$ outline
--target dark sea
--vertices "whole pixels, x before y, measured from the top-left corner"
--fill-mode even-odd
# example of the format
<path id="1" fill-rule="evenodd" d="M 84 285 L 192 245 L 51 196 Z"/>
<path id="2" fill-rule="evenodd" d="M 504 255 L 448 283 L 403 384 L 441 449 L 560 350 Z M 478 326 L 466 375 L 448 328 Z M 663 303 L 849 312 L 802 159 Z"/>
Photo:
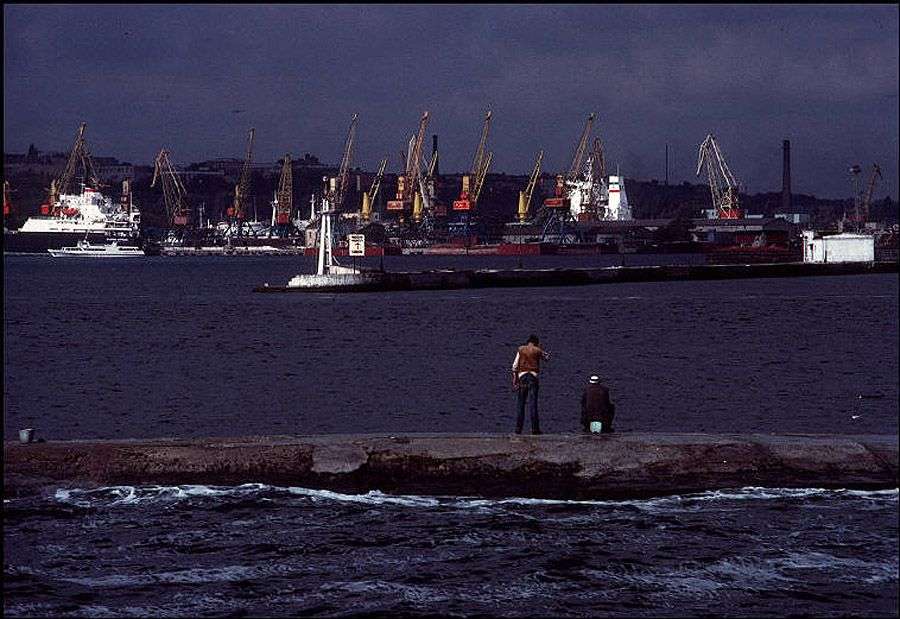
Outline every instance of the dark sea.
<path id="1" fill-rule="evenodd" d="M 579 390 L 593 372 L 604 378 L 617 408 L 616 431 L 881 434 L 898 433 L 898 275 L 596 285 L 577 287 L 340 294 L 254 294 L 255 285 L 284 283 L 297 272 L 312 270 L 313 258 L 146 258 L 118 262 L 4 256 L 4 434 L 11 439 L 26 426 L 45 439 L 233 436 L 263 434 L 446 432 L 510 432 L 514 425 L 514 397 L 508 378 L 516 347 L 534 332 L 552 356 L 541 375 L 541 421 L 545 433 L 577 431 Z M 4 616 L 347 616 L 351 615 L 644 616 L 896 616 L 898 608 L 898 492 L 748 487 L 638 501 L 559 501 L 448 496 L 345 495 L 314 489 L 250 484 L 237 487 L 206 486 L 69 488 L 44 496 L 4 500 Z M 518 266 L 518 257 L 385 257 L 387 270 Z M 621 265 L 622 257 L 524 257 L 525 268 Z M 696 256 L 627 256 L 626 265 L 702 261 Z"/>

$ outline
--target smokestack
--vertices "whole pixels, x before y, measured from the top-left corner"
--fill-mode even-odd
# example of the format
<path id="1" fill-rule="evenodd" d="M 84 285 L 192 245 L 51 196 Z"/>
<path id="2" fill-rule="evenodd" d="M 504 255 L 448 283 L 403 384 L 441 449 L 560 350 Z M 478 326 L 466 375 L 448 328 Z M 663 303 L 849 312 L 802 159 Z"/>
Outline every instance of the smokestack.
<path id="1" fill-rule="evenodd" d="M 790 141 L 786 139 L 783 142 L 783 181 L 781 207 L 783 213 L 788 213 L 792 212 L 791 199 L 791 172 L 790 165 L 791 161 L 790 156 Z"/>
<path id="2" fill-rule="evenodd" d="M 667 143 L 665 146 L 665 185 L 668 186 L 669 182 L 669 148 Z"/>
<path id="3" fill-rule="evenodd" d="M 438 138 L 437 134 L 433 134 L 432 139 L 433 144 L 432 153 L 432 159 L 435 157 L 438 151 Z M 434 172 L 435 176 L 439 176 L 439 160 L 435 163 Z"/>

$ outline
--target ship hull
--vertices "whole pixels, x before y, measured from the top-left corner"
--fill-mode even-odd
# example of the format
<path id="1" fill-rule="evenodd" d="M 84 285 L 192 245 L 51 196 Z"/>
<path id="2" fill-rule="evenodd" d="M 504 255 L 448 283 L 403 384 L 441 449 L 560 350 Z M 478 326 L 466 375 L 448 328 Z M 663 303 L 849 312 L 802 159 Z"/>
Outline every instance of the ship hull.
<path id="1" fill-rule="evenodd" d="M 37 254 L 48 255 L 48 250 L 58 250 L 64 247 L 70 247 L 86 239 L 93 244 L 103 244 L 107 239 L 107 234 L 101 231 L 97 232 L 70 232 L 28 232 L 8 231 L 4 233 L 3 250 L 4 254 Z"/>

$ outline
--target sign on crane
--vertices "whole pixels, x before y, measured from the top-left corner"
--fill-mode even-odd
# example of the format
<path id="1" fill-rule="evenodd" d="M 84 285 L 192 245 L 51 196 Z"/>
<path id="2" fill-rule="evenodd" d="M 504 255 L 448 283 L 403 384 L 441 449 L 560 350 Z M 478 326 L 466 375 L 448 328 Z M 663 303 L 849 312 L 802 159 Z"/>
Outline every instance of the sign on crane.
<path id="1" fill-rule="evenodd" d="M 702 166 L 706 164 L 708 179 L 713 205 L 719 219 L 740 219 L 742 214 L 739 204 L 739 186 L 724 158 L 713 135 L 709 133 L 699 148 L 696 176 L 700 176 Z"/>
<path id="2" fill-rule="evenodd" d="M 543 156 L 543 150 L 541 150 L 538 155 L 531 175 L 524 191 L 519 191 L 518 212 L 518 220 L 522 222 L 526 221 L 528 216 L 528 211 L 536 184 L 540 174 L 541 167 Z"/>
<path id="3" fill-rule="evenodd" d="M 480 139 L 476 149 L 471 172 L 462 177 L 462 183 L 461 192 L 458 200 L 454 201 L 452 206 L 453 210 L 469 212 L 475 209 L 489 167 L 493 156 L 493 152 L 486 152 L 486 144 L 490 129 L 492 117 L 492 113 L 489 109 L 485 116 Z"/>
<path id="4" fill-rule="evenodd" d="M 158 154 L 155 160 L 154 173 L 151 183 L 151 188 L 156 186 L 158 179 L 162 184 L 163 193 L 169 225 L 173 227 L 185 227 L 188 223 L 190 210 L 186 198 L 186 191 L 183 184 L 169 159 L 169 152 L 163 148 Z"/>

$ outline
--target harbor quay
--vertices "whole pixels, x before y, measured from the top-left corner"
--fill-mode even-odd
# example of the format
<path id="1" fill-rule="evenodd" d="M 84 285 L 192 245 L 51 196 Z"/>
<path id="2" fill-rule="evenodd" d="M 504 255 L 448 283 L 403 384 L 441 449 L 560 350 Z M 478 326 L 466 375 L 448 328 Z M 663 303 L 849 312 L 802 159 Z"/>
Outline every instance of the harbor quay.
<path id="1" fill-rule="evenodd" d="M 362 292 L 412 290 L 439 290 L 475 288 L 544 286 L 570 286 L 609 283 L 714 280 L 732 279 L 851 275 L 898 272 L 898 262 L 853 262 L 849 263 L 786 263 L 764 264 L 645 266 L 589 268 L 437 270 L 410 272 L 392 272 L 368 271 L 321 274 L 301 274 L 283 286 L 266 283 L 255 288 L 255 292 Z"/>
<path id="2" fill-rule="evenodd" d="M 453 434 L 354 434 L 188 439 L 169 438 L 157 439 L 50 441 L 39 443 L 4 442 L 4 489 L 8 496 L 25 496 L 61 487 L 95 485 L 198 484 L 232 485 L 254 483 L 360 493 L 376 490 L 396 494 L 441 495 L 562 499 L 615 499 L 642 498 L 741 487 L 885 489 L 898 486 L 898 436 L 886 435 L 639 433 L 605 435 L 571 434 L 519 435 L 461 433 Z"/>

